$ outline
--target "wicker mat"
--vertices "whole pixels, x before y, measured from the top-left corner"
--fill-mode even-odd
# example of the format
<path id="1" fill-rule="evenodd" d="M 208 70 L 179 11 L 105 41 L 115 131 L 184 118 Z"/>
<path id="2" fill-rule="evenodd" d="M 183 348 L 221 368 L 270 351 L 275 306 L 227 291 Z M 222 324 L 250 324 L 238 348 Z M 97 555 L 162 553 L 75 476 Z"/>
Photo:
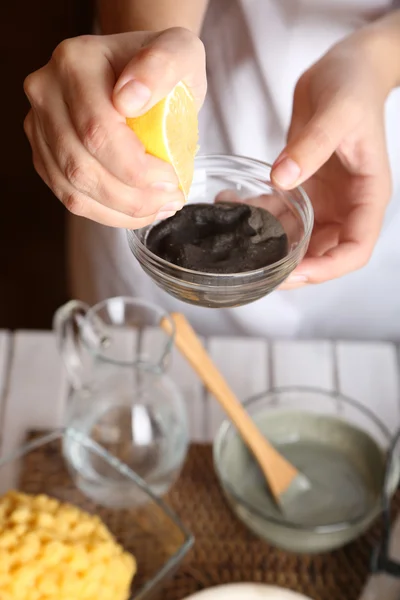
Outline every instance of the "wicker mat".
<path id="1" fill-rule="evenodd" d="M 301 556 L 280 551 L 259 540 L 252 534 L 233 516 L 220 490 L 213 468 L 211 447 L 207 445 L 192 445 L 184 468 L 179 480 L 167 496 L 167 501 L 195 537 L 195 544 L 174 577 L 164 585 L 161 596 L 163 600 L 181 600 L 192 593 L 211 586 L 233 582 L 261 582 L 281 586 L 304 594 L 314 600 L 357 600 L 367 578 L 372 547 L 379 541 L 380 523 L 374 525 L 365 536 L 343 549 L 332 553 L 315 556 Z M 42 481 L 53 472 L 57 472 L 56 477 L 60 479 L 69 477 L 63 466 L 58 440 L 50 446 L 37 450 L 29 456 L 21 475 L 21 488 L 28 492 L 35 492 L 38 487 L 38 477 Z M 396 509 L 400 507 L 399 493 L 394 502 Z"/>

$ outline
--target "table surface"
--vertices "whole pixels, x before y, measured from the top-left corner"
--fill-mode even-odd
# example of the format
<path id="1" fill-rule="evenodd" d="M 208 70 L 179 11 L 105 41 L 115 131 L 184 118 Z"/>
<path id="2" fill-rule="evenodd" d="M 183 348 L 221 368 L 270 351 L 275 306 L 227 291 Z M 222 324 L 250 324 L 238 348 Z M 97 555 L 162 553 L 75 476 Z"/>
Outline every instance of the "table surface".
<path id="1" fill-rule="evenodd" d="M 208 351 L 240 399 L 244 399 L 269 388 L 293 385 L 310 386 L 339 391 L 357 400 L 377 414 L 392 433 L 400 426 L 399 367 L 400 348 L 390 343 L 336 341 L 283 341 L 269 342 L 263 339 L 218 337 L 205 340 Z M 68 400 L 69 386 L 52 332 L 18 331 L 14 332 L 0 331 L 0 457 L 14 450 L 24 441 L 27 430 L 59 427 L 63 425 L 65 408 Z M 208 395 L 185 360 L 174 350 L 170 373 L 181 388 L 187 403 L 192 440 L 200 442 L 211 441 L 223 418 L 222 410 Z"/>

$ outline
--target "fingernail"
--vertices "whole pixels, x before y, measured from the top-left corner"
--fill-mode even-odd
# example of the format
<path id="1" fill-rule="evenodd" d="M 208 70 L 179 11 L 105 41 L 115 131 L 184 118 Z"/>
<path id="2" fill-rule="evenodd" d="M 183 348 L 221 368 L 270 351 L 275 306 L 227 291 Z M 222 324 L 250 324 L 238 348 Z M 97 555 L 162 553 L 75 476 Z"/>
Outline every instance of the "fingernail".
<path id="1" fill-rule="evenodd" d="M 272 173 L 273 180 L 280 186 L 284 188 L 287 188 L 295 185 L 300 176 L 301 170 L 299 166 L 295 161 L 288 157 L 286 157 L 273 168 Z"/>
<path id="2" fill-rule="evenodd" d="M 147 103 L 151 97 L 151 91 L 147 86 L 136 80 L 131 80 L 126 83 L 116 95 L 120 104 L 121 104 L 126 117 L 134 117 L 138 111 L 140 111 Z"/>
<path id="3" fill-rule="evenodd" d="M 157 214 L 156 219 L 160 220 L 164 220 L 175 215 L 176 213 L 176 211 L 161 211 Z"/>
<path id="4" fill-rule="evenodd" d="M 175 192 L 178 190 L 178 186 L 175 184 L 171 182 L 155 182 L 157 183 L 153 183 L 151 187 L 155 189 L 158 189 L 162 191 L 171 192 Z"/>
<path id="5" fill-rule="evenodd" d="M 306 275 L 301 274 L 297 274 L 295 275 L 290 275 L 287 279 L 285 283 L 292 284 L 303 282 L 303 283 L 308 281 L 308 276 Z"/>

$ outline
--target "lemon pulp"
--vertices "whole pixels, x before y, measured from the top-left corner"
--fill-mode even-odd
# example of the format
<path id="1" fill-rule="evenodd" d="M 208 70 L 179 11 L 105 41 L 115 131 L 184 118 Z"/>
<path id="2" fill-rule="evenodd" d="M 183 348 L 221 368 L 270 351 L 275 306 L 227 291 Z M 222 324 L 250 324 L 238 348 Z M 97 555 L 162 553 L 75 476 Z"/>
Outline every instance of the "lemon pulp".
<path id="1" fill-rule="evenodd" d="M 187 198 L 193 179 L 194 169 L 194 161 L 198 148 L 198 117 L 194 98 L 185 84 L 180 81 L 167 96 L 142 116 L 127 119 L 127 123 L 144 145 L 146 152 L 171 164 L 176 172 L 179 181 L 180 187 Z"/>

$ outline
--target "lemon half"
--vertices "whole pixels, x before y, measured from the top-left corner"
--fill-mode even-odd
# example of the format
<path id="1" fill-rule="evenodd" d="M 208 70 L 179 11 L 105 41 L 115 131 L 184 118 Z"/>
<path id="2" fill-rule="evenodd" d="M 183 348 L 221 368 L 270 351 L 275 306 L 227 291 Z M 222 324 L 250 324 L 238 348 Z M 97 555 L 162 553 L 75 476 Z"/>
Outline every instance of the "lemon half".
<path id="1" fill-rule="evenodd" d="M 127 123 L 144 145 L 146 152 L 171 164 L 176 172 L 179 181 L 180 187 L 187 198 L 193 179 L 194 169 L 194 161 L 198 148 L 198 117 L 197 110 L 193 96 L 185 84 L 180 81 L 164 99 L 159 102 L 144 115 L 134 118 L 127 118 Z"/>

